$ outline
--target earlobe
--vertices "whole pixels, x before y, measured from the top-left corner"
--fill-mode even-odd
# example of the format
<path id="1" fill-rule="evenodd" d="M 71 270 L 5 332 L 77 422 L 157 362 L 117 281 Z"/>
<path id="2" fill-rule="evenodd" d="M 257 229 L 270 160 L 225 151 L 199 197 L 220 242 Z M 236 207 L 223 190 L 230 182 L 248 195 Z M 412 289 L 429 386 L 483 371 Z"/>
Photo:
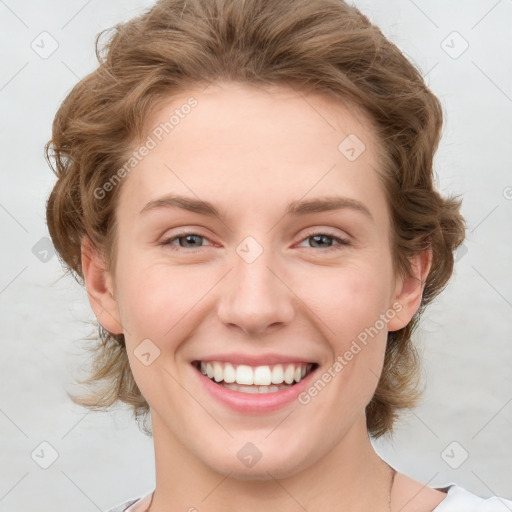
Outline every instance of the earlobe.
<path id="1" fill-rule="evenodd" d="M 123 329 L 120 320 L 117 303 L 113 296 L 112 283 L 111 277 L 106 270 L 106 266 L 103 258 L 88 236 L 84 236 L 82 240 L 81 249 L 81 264 L 87 292 L 91 306 L 98 320 L 104 329 L 113 334 L 119 334 L 123 333 Z"/>
<path id="2" fill-rule="evenodd" d="M 411 259 L 411 264 L 413 276 L 401 278 L 397 282 L 397 286 L 392 303 L 400 302 L 401 308 L 399 313 L 392 319 L 388 323 L 388 331 L 395 331 L 401 329 L 407 325 L 420 307 L 426 280 L 432 264 L 432 253 L 430 249 L 417 254 Z"/>

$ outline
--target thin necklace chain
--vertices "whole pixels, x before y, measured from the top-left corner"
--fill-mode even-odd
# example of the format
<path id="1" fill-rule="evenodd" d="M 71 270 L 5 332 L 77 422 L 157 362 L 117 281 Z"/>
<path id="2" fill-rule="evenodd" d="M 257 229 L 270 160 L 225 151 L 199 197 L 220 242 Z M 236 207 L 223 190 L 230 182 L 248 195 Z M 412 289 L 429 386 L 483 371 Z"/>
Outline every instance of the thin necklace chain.
<path id="1" fill-rule="evenodd" d="M 391 497 L 395 479 L 396 473 L 397 473 L 395 469 L 386 462 L 386 465 L 390 468 L 391 472 L 391 476 L 389 489 L 388 494 L 388 512 L 391 512 Z"/>
<path id="2" fill-rule="evenodd" d="M 394 484 L 394 482 L 396 474 L 396 470 L 388 464 L 386 463 L 391 470 L 391 480 L 389 489 L 388 494 L 388 512 L 391 512 L 391 496 Z M 151 499 L 147 509 L 146 508 L 146 512 L 150 511 L 154 496 L 154 490 L 151 495 Z"/>

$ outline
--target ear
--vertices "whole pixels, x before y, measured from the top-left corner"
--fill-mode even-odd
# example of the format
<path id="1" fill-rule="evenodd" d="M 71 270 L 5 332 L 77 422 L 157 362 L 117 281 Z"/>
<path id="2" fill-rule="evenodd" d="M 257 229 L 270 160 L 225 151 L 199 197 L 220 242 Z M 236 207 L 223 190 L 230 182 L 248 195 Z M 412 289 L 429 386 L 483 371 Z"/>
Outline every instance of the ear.
<path id="1" fill-rule="evenodd" d="M 88 236 L 84 236 L 81 245 L 81 259 L 82 269 L 90 304 L 100 324 L 108 331 L 113 334 L 119 334 L 123 333 L 123 329 L 120 320 L 117 303 L 113 295 L 113 284 L 111 276 L 106 270 L 106 266 L 103 258 Z"/>
<path id="2" fill-rule="evenodd" d="M 410 260 L 413 274 L 412 277 L 399 278 L 396 285 L 393 303 L 399 303 L 401 308 L 394 318 L 388 322 L 388 331 L 396 331 L 406 326 L 420 307 L 425 283 L 432 264 L 432 253 L 429 248 L 428 250 L 417 254 Z"/>

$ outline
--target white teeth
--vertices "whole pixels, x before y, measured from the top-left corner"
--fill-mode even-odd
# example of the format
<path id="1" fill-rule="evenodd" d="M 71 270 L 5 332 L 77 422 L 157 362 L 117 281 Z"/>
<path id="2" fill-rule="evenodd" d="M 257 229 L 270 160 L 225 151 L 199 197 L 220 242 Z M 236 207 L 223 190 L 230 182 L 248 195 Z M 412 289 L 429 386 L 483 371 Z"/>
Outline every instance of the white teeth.
<path id="1" fill-rule="evenodd" d="M 215 362 L 213 364 L 214 378 L 215 382 L 219 382 L 223 380 L 223 372 L 222 367 L 219 363 Z"/>
<path id="2" fill-rule="evenodd" d="M 245 388 L 243 392 L 253 394 L 258 394 L 259 392 L 258 387 L 256 386 L 250 385 L 252 386 L 245 386 Z M 240 387 L 239 390 L 241 389 Z"/>
<path id="3" fill-rule="evenodd" d="M 237 384 L 227 383 L 222 383 L 221 385 L 226 388 L 229 389 L 234 390 L 234 391 L 238 390 L 238 386 Z"/>
<path id="4" fill-rule="evenodd" d="M 289 364 L 286 369 L 284 373 L 284 381 L 288 384 L 292 384 L 294 380 L 295 369 L 294 365 Z"/>
<path id="5" fill-rule="evenodd" d="M 231 363 L 212 361 L 210 362 L 200 362 L 199 368 L 202 373 L 211 379 L 231 389 L 231 386 L 244 387 L 252 386 L 252 390 L 243 390 L 250 393 L 257 392 L 269 393 L 279 390 L 282 386 L 287 387 L 295 382 L 300 382 L 306 375 L 312 365 L 303 363 L 289 363 L 285 365 L 279 364 L 270 366 L 264 365 L 253 367 L 246 365 L 234 365 Z"/>
<path id="6" fill-rule="evenodd" d="M 258 366 L 254 371 L 254 380 L 253 385 L 262 385 L 267 386 L 271 384 L 271 369 L 267 366 Z"/>
<path id="7" fill-rule="evenodd" d="M 224 382 L 227 383 L 234 383 L 236 378 L 236 373 L 234 368 L 232 364 L 228 363 L 227 362 L 224 366 Z"/>
<path id="8" fill-rule="evenodd" d="M 239 365 L 236 370 L 236 383 L 246 385 L 254 385 L 253 376 L 253 371 L 251 367 L 246 365 Z"/>
<path id="9" fill-rule="evenodd" d="M 284 373 L 283 368 L 281 364 L 277 364 L 279 365 L 276 365 L 272 368 L 271 379 L 272 384 L 281 384 L 284 380 Z"/>
<path id="10" fill-rule="evenodd" d="M 241 392 L 254 394 L 257 393 L 273 393 L 289 387 L 291 386 L 285 384 L 277 386 L 276 385 L 268 386 L 255 386 L 239 385 L 235 383 L 227 384 L 222 382 L 220 385 L 231 390 Z"/>

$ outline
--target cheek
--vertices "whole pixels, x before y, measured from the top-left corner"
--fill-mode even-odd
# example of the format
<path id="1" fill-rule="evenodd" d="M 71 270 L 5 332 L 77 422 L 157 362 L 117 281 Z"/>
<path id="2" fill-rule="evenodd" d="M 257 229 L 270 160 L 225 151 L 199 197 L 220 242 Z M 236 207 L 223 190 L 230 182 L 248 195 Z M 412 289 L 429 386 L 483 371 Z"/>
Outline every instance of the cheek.
<path id="1" fill-rule="evenodd" d="M 322 321 L 319 325 L 329 345 L 330 359 L 323 377 L 335 385 L 329 386 L 332 392 L 322 395 L 326 405 L 334 401 L 338 404 L 340 417 L 362 409 L 370 400 L 376 388 L 383 364 L 387 337 L 386 313 L 390 294 L 388 275 L 381 266 L 354 266 L 331 272 L 328 279 L 312 281 L 309 293 L 309 304 L 314 304 L 315 312 Z"/>
<path id="2" fill-rule="evenodd" d="M 318 275 L 309 281 L 309 286 L 304 288 L 303 297 L 307 297 L 307 305 L 312 308 L 325 325 L 326 331 L 330 333 L 329 338 L 336 340 L 339 349 L 343 349 L 346 343 L 357 336 L 367 328 L 372 327 L 377 321 L 379 330 L 383 330 L 379 316 L 385 311 L 389 301 L 390 291 L 386 273 L 371 265 L 353 265 L 334 270 L 330 269 L 323 277 Z"/>
<path id="3" fill-rule="evenodd" d="M 387 251 L 364 251 L 349 253 L 337 262 L 329 265 L 298 262 L 282 269 L 281 274 L 291 291 L 283 300 L 295 301 L 294 294 L 300 299 L 296 307 L 296 316 L 316 316 L 318 328 L 323 325 L 322 331 L 331 332 L 330 337 L 344 340 L 358 335 L 361 330 L 372 325 L 387 306 L 391 292 L 389 288 L 391 267 Z M 209 292 L 215 289 L 212 296 L 216 296 L 226 281 L 218 283 L 220 277 L 225 273 L 225 269 L 203 263 L 199 265 L 170 264 L 164 255 L 156 256 L 136 249 L 135 243 L 124 243 L 124 250 L 120 250 L 116 267 L 116 281 L 122 325 L 128 333 L 134 332 L 143 337 L 161 337 L 176 325 L 177 331 L 182 318 L 207 306 Z"/>
<path id="4" fill-rule="evenodd" d="M 150 264 L 146 261 L 132 257 L 129 261 L 120 262 L 118 276 L 119 281 L 120 311 L 121 320 L 125 333 L 126 346 L 132 373 L 139 389 L 151 407 L 156 410 L 171 410 L 176 407 L 171 397 L 180 396 L 181 390 L 174 377 L 181 381 L 181 368 L 176 365 L 175 358 L 180 346 L 190 335 L 197 323 L 196 312 L 194 308 L 208 289 L 212 287 L 212 283 L 207 282 L 201 283 L 185 267 L 172 267 L 168 265 Z M 162 393 L 162 389 L 168 389 L 169 393 Z"/>
<path id="5" fill-rule="evenodd" d="M 133 348 L 144 339 L 149 338 L 161 348 L 163 359 L 172 358 L 175 350 L 197 325 L 208 301 L 209 293 L 214 287 L 219 278 L 216 272 L 209 268 L 198 269 L 198 267 L 182 265 L 172 265 L 164 261 L 149 261 L 141 257 L 135 257 L 132 252 L 132 258 L 120 262 L 118 274 L 120 303 L 119 307 L 122 325 L 126 332 L 127 343 Z"/>

